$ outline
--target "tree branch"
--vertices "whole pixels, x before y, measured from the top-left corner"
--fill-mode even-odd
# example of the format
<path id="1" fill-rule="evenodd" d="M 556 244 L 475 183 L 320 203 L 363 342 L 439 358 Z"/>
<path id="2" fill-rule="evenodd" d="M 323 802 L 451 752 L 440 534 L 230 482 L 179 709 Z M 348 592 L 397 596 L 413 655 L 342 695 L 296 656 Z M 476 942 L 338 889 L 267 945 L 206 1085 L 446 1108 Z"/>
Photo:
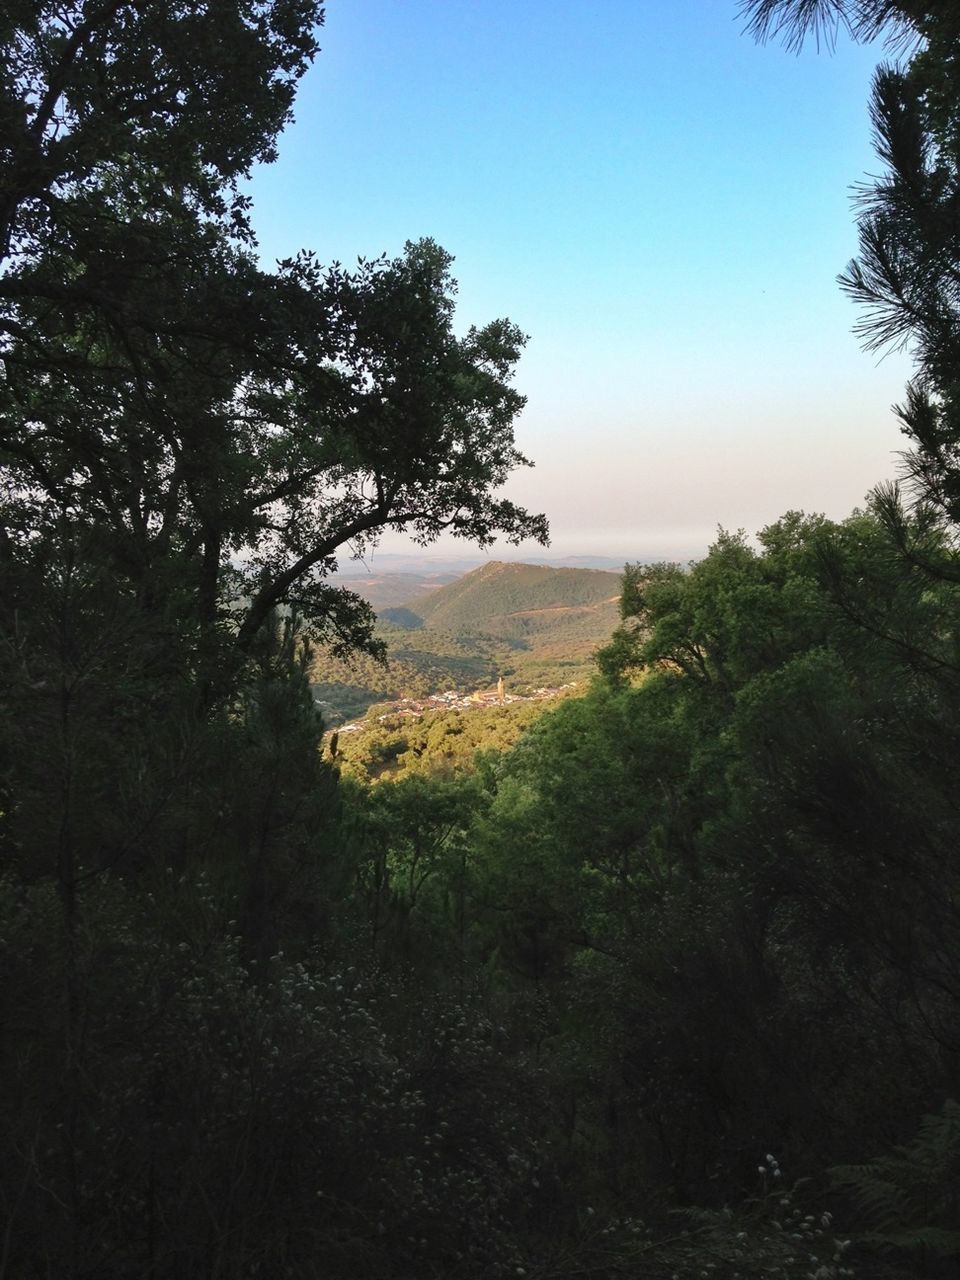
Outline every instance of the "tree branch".
<path id="1" fill-rule="evenodd" d="M 343 526 L 332 535 L 320 542 L 262 588 L 253 599 L 237 635 L 237 646 L 244 651 L 248 651 L 256 635 L 274 607 L 283 601 L 290 588 L 314 566 L 329 556 L 341 546 L 360 534 L 369 532 L 383 525 L 389 517 L 389 509 L 379 505 L 366 513 Z"/>

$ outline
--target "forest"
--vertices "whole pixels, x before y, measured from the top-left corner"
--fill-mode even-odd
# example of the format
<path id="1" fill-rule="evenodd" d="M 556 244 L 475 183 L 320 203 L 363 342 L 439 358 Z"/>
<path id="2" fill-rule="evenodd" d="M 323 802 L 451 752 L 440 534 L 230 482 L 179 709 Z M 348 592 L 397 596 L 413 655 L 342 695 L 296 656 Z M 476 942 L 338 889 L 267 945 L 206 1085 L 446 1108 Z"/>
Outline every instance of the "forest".
<path id="1" fill-rule="evenodd" d="M 273 158 L 324 21 L 320 0 L 11 0 L 0 15 L 0 668 L 0 1280 L 507 1280 L 906 1280 L 960 1275 L 960 151 L 960 16 L 951 0 L 748 0 L 742 11 L 755 36 L 788 42 L 891 33 L 903 55 L 877 68 L 870 104 L 880 171 L 858 204 L 859 253 L 842 278 L 867 349 L 908 348 L 915 371 L 897 411 L 906 441 L 900 477 L 842 520 L 790 511 L 755 536 L 723 531 L 699 562 L 626 565 L 617 623 L 573 697 L 389 726 L 356 760 L 326 730 L 311 687 L 358 654 L 372 696 L 388 645 L 421 633 L 378 628 L 369 604 L 331 581 L 338 559 L 405 529 L 424 547 L 449 531 L 478 546 L 548 538 L 547 518 L 501 496 L 506 476 L 526 463 L 513 431 L 524 401 L 512 382 L 525 334 L 508 319 L 459 330 L 450 255 L 430 238 L 348 269 L 304 253 L 266 269 L 258 260 L 246 174 Z M 495 680 L 498 650 L 480 661 L 450 637 L 433 642 L 439 669 Z"/>

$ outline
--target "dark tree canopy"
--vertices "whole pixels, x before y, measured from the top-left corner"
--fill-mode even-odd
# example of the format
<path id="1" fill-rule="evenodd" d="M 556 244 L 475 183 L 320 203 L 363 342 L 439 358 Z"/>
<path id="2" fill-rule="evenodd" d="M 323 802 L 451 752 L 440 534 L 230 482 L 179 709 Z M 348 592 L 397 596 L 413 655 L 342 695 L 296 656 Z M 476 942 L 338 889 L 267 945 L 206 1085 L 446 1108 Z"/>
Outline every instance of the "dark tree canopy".
<path id="1" fill-rule="evenodd" d="M 0 278 L 0 449 L 4 547 L 28 559 L 65 538 L 76 541 L 142 602 L 209 632 L 230 604 L 233 632 L 244 650 L 275 605 L 295 605 L 318 629 L 347 644 L 371 644 L 371 616 L 363 603 L 324 583 L 340 548 L 363 551 L 387 528 L 406 529 L 424 543 L 447 529 L 485 545 L 497 536 L 546 538 L 546 521 L 495 495 L 513 468 L 527 462 L 514 446 L 513 425 L 524 401 L 509 384 L 524 336 L 505 319 L 455 335 L 451 257 L 428 239 L 407 246 L 404 256 L 324 269 L 306 252 L 265 271 L 256 263 L 246 201 L 236 183 L 253 162 L 274 156 L 277 133 L 289 116 L 296 82 L 316 50 L 315 29 L 323 10 L 314 2 L 169 5 L 141 2 L 19 7 L 6 22 L 3 85 L 3 272 Z"/>
<path id="2" fill-rule="evenodd" d="M 159 206 L 171 199 L 193 201 L 208 214 L 222 214 L 234 192 L 231 185 L 253 162 L 273 159 L 277 134 L 290 117 L 297 82 L 318 50 L 315 31 L 324 18 L 321 0 L 232 0 L 227 4 L 133 0 L 76 0 L 65 5 L 33 0 L 11 0 L 0 23 L 2 94 L 0 109 L 0 189 L 3 193 L 0 239 L 4 257 L 29 255 L 60 230 L 65 202 L 104 184 L 111 173 L 123 185 L 136 175 Z"/>

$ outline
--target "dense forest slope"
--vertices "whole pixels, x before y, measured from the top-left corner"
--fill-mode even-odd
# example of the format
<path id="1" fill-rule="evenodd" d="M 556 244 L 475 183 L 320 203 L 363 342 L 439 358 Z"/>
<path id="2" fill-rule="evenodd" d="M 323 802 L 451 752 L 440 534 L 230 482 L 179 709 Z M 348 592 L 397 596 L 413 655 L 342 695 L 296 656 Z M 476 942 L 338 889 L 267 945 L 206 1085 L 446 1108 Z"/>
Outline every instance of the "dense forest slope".
<path id="1" fill-rule="evenodd" d="M 561 631 L 589 632 L 598 638 L 608 634 L 616 623 L 619 592 L 619 574 L 604 571 L 497 562 L 492 562 L 425 596 L 407 603 L 407 616 L 416 615 L 424 626 L 454 633 L 481 633 L 521 641 L 532 635 L 556 634 Z M 395 621 L 389 612 L 384 616 Z"/>
<path id="2" fill-rule="evenodd" d="M 568 610 L 578 613 L 597 609 L 604 604 L 611 605 L 615 618 L 617 600 L 620 596 L 620 575 L 587 568 L 549 568 L 543 564 L 516 564 L 494 561 L 435 591 L 407 602 L 407 608 L 421 618 L 424 625 L 448 631 L 482 631 L 489 635 L 508 635 L 510 617 L 535 617 L 536 613 L 548 611 L 559 622 Z"/>

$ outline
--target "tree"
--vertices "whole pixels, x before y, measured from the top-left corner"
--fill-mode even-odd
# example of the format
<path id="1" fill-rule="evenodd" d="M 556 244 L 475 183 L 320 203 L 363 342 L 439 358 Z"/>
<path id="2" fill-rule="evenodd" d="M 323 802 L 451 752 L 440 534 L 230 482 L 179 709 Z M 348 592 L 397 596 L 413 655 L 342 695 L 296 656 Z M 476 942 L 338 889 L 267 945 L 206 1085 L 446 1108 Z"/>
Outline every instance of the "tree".
<path id="1" fill-rule="evenodd" d="M 868 350 L 908 347 L 916 359 L 916 372 L 896 413 L 911 446 L 904 456 L 903 477 L 913 498 L 929 515 L 909 534 L 897 488 L 882 489 L 882 510 L 904 553 L 936 573 L 957 577 L 952 555 L 934 555 L 925 536 L 931 518 L 946 520 L 953 529 L 960 523 L 960 147 L 960 21 L 954 4 L 939 0 L 750 0 L 743 7 L 757 36 L 779 35 L 796 48 L 809 33 L 831 40 L 842 26 L 858 39 L 867 40 L 886 30 L 901 49 L 910 51 L 907 61 L 879 66 L 874 78 L 870 110 L 877 152 L 886 169 L 881 176 L 861 185 L 858 195 L 860 253 L 839 277 L 843 289 L 865 309 L 855 328 Z"/>
<path id="2" fill-rule="evenodd" d="M 0 912 L 27 919 L 0 947 L 8 987 L 35 975 L 2 1017 L 16 1027 L 2 1058 L 9 1097 L 0 1124 L 11 1161 L 0 1183 L 6 1219 L 0 1273 L 238 1275 L 271 1257 L 302 1276 L 324 1269 L 322 1239 L 302 1244 L 303 1264 L 259 1222 L 249 1230 L 258 1263 L 235 1227 L 259 1203 L 277 1226 L 289 1198 L 294 1233 L 316 1228 L 317 1182 L 289 1143 L 295 1136 L 326 1162 L 327 1138 L 303 1128 L 296 1088 L 307 1088 L 318 1124 L 336 1087 L 318 1066 L 330 1058 L 293 988 L 304 968 L 278 956 L 279 945 L 312 958 L 335 937 L 324 915 L 346 885 L 335 772 L 323 759 L 294 613 L 340 645 L 375 648 L 370 610 L 325 581 L 341 547 L 366 548 L 384 528 L 406 528 L 425 543 L 445 528 L 477 540 L 546 535 L 546 523 L 495 494 L 521 457 L 512 434 L 523 400 L 509 383 L 524 337 L 507 321 L 455 333 L 450 255 L 424 239 L 397 257 L 324 270 L 305 252 L 266 272 L 258 266 L 242 179 L 252 163 L 271 159 L 300 75 L 316 51 L 317 0 L 13 0 L 0 17 L 0 760 Z M 270 1050 L 263 1035 L 272 963 L 292 999 Z M 304 1053 L 277 1092 L 259 1089 L 294 1039 Z M 255 1180 L 239 1199 L 239 1165 L 264 1172 L 273 1193 Z M 356 1153 L 358 1106 L 349 1105 L 343 1130 Z M 254 1136 L 280 1131 L 274 1165 Z M 373 1122 L 369 1149 L 383 1151 L 382 1124 Z M 344 1162 L 333 1158 L 337 1191 L 342 1194 Z M 292 1207 L 309 1193 L 314 1219 Z M 366 1046 L 345 1055 L 375 1063 Z"/>
<path id="3" fill-rule="evenodd" d="M 255 263 L 247 200 L 236 185 L 253 160 L 271 159 L 299 77 L 315 51 L 314 25 L 323 15 L 315 0 L 286 4 L 239 0 L 225 7 L 129 0 L 125 3 L 19 6 L 1 31 L 5 55 L 0 112 L 9 125 L 0 162 L 4 184 L 0 321 L 4 374 L 0 387 L 3 547 L 12 561 L 36 556 L 37 537 L 67 539 L 114 575 L 148 613 L 165 616 L 209 650 L 226 637 L 243 653 L 277 605 L 294 604 L 318 631 L 345 645 L 374 647 L 370 609 L 325 581 L 343 547 L 362 552 L 387 528 L 406 529 L 425 544 L 447 529 L 486 545 L 500 532 L 512 540 L 546 537 L 546 520 L 494 495 L 512 469 L 527 462 L 514 445 L 513 424 L 525 401 L 509 384 L 524 336 L 505 319 L 455 336 L 451 257 L 429 239 L 408 245 L 403 256 L 323 269 L 305 252 L 264 273 Z"/>

